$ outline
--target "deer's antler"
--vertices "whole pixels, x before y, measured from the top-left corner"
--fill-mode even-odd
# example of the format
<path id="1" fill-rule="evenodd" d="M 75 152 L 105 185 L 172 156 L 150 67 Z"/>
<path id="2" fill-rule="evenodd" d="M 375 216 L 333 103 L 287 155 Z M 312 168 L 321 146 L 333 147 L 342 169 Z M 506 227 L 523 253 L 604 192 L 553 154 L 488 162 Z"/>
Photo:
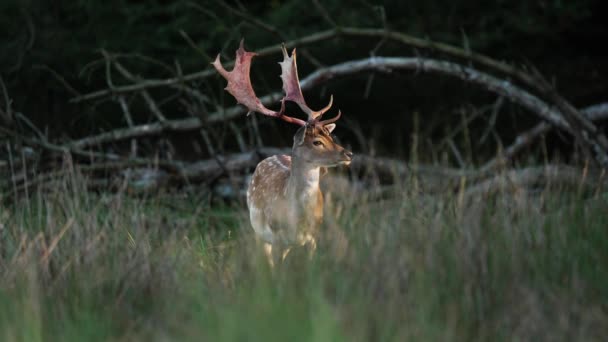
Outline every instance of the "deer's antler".
<path id="1" fill-rule="evenodd" d="M 225 70 L 220 61 L 220 55 L 218 55 L 212 64 L 216 69 L 228 82 L 226 89 L 238 102 L 248 108 L 248 110 L 260 113 L 266 115 L 280 118 L 288 122 L 297 124 L 301 126 L 305 125 L 305 121 L 296 118 L 290 117 L 284 114 L 285 109 L 284 98 L 281 102 L 281 110 L 277 112 L 269 109 L 264 106 L 256 95 L 251 85 L 250 74 L 251 60 L 257 53 L 245 51 L 243 39 L 241 41 L 240 46 L 236 53 L 236 58 L 233 70 L 229 72 Z"/>
<path id="2" fill-rule="evenodd" d="M 245 106 L 251 111 L 257 112 L 266 115 L 280 118 L 288 122 L 297 124 L 301 126 L 305 125 L 307 121 L 285 115 L 285 100 L 295 102 L 308 116 L 308 123 L 316 124 L 321 116 L 330 109 L 333 103 L 333 96 L 331 96 L 329 104 L 324 108 L 318 111 L 314 111 L 308 107 L 305 101 L 301 90 L 297 70 L 295 48 L 290 57 L 284 45 L 282 49 L 284 60 L 279 63 L 282 70 L 281 77 L 283 84 L 283 88 L 285 95 L 281 102 L 281 108 L 278 112 L 269 109 L 264 106 L 256 95 L 252 87 L 250 76 L 251 59 L 258 54 L 246 51 L 243 46 L 243 41 L 241 41 L 240 46 L 236 53 L 236 58 L 233 70 L 229 72 L 221 65 L 219 53 L 213 64 L 216 69 L 228 82 L 226 89 L 230 94 L 234 96 L 237 102 Z M 339 116 L 331 120 L 333 123 Z"/>
<path id="3" fill-rule="evenodd" d="M 331 108 L 333 101 L 333 94 L 330 98 L 329 104 L 324 108 L 318 111 L 314 111 L 308 107 L 304 99 L 300 86 L 297 69 L 296 56 L 296 48 L 293 49 L 290 57 L 284 45 L 282 47 L 283 57 L 283 61 L 279 63 L 282 69 L 281 78 L 283 82 L 283 89 L 285 93 L 284 100 L 288 100 L 296 103 L 301 109 L 304 112 L 308 115 L 308 122 L 312 122 L 315 121 Z"/>

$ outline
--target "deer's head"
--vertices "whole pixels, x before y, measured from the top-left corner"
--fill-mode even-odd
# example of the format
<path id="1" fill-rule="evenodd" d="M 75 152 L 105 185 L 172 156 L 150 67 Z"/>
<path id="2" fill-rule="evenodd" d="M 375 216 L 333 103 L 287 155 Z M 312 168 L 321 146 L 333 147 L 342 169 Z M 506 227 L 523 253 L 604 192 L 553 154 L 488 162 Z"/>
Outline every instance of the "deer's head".
<path id="1" fill-rule="evenodd" d="M 285 94 L 281 102 L 281 107 L 279 111 L 274 111 L 266 108 L 255 94 L 251 84 L 250 75 L 251 60 L 257 53 L 245 51 L 242 40 L 241 45 L 237 51 L 235 63 L 233 70 L 229 72 L 222 66 L 218 56 L 212 64 L 216 69 L 228 82 L 226 89 L 238 102 L 247 107 L 249 111 L 256 112 L 269 116 L 276 117 L 288 122 L 301 126 L 294 138 L 293 153 L 295 157 L 318 166 L 324 166 L 328 167 L 343 164 L 349 164 L 352 158 L 352 153 L 346 150 L 335 142 L 331 135 L 335 127 L 335 123 L 341 115 L 339 111 L 337 116 L 328 120 L 320 120 L 323 114 L 329 110 L 333 103 L 333 96 L 330 97 L 329 104 L 323 109 L 316 111 L 309 108 L 304 100 L 299 81 L 297 69 L 295 48 L 290 57 L 283 45 L 282 51 L 283 55 L 283 61 L 279 63 L 281 67 L 281 77 Z M 308 117 L 306 121 L 285 114 L 285 101 L 291 101 L 297 104 Z"/>
<path id="2" fill-rule="evenodd" d="M 307 124 L 299 129 L 294 136 L 293 152 L 292 150 L 293 157 L 312 165 L 326 167 L 331 167 L 339 165 L 349 165 L 352 159 L 352 152 L 345 149 L 334 141 L 331 133 L 337 126 L 333 123 L 323 125 L 319 124 L 311 125 Z"/>

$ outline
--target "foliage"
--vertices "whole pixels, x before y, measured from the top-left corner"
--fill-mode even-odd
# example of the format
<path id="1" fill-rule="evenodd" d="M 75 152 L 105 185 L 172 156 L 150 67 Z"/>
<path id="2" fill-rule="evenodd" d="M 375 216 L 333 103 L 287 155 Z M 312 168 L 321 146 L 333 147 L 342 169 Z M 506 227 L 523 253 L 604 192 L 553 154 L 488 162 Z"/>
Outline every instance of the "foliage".
<path id="1" fill-rule="evenodd" d="M 606 193 L 586 193 L 566 188 L 548 187 L 528 196 L 521 188 L 480 199 L 446 195 L 430 199 L 416 195 L 409 181 L 398 186 L 399 199 L 375 203 L 356 196 L 332 197 L 319 250 L 310 261 L 304 251 L 294 250 L 280 266 L 271 270 L 254 240 L 243 211 L 235 207 L 212 207 L 201 196 L 165 194 L 136 198 L 123 194 L 95 194 L 83 191 L 79 175 L 73 175 L 56 184 L 51 193 L 33 193 L 27 198 L 2 208 L 0 215 L 0 334 L 3 341 L 208 340 L 396 341 L 411 340 L 600 340 L 607 335 L 608 273 L 603 261 L 608 258 Z"/>

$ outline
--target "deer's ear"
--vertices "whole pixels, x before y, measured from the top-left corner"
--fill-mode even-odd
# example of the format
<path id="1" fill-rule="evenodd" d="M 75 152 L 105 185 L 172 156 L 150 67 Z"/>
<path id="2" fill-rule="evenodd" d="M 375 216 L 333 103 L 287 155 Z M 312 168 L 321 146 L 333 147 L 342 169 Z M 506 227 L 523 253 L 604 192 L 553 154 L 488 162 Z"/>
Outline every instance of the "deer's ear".
<path id="1" fill-rule="evenodd" d="M 299 146 L 303 144 L 305 139 L 306 134 L 306 130 L 305 125 L 304 127 L 298 130 L 294 136 L 294 146 Z"/>
<path id="2" fill-rule="evenodd" d="M 332 133 L 335 128 L 336 128 L 336 124 L 332 123 L 328 124 L 324 126 L 328 131 L 330 133 Z"/>

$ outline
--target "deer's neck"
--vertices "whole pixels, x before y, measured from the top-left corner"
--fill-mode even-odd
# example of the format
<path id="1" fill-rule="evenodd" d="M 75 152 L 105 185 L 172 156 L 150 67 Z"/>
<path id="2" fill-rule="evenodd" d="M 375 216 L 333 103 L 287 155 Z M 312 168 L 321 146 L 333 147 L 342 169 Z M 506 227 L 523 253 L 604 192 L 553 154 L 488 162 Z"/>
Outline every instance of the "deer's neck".
<path id="1" fill-rule="evenodd" d="M 289 179 L 287 185 L 286 194 L 289 199 L 304 206 L 315 203 L 318 197 L 320 173 L 320 167 L 312 165 L 296 158 L 292 158 L 292 162 Z"/>

